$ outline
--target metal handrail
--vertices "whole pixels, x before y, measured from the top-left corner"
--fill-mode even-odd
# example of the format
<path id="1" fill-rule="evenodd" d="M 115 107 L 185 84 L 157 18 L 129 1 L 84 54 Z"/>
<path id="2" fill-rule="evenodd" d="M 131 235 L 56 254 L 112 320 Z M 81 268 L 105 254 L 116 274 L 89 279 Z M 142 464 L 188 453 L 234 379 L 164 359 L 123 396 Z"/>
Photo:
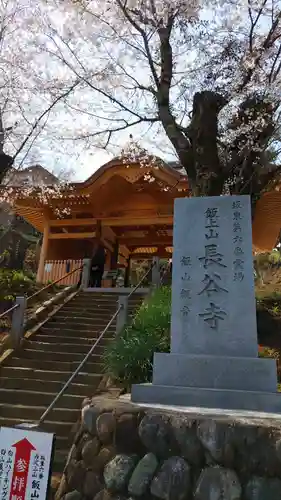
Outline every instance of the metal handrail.
<path id="1" fill-rule="evenodd" d="M 82 264 L 81 266 L 73 270 L 61 277 L 55 281 L 51 283 L 43 288 L 39 290 L 30 296 L 25 300 L 29 301 L 30 300 L 41 293 L 42 292 L 55 285 L 64 279 L 71 275 L 80 270 L 82 270 L 83 266 Z"/>
<path id="2" fill-rule="evenodd" d="M 77 376 L 93 352 L 95 348 L 100 341 L 119 313 L 123 306 L 124 305 L 119 305 L 119 306 L 107 325 L 86 355 L 82 361 L 79 365 L 65 384 L 61 390 L 56 396 L 52 402 L 40 418 L 38 422 L 38 425 L 42 424 L 48 415 L 62 396 L 76 376 Z"/>
<path id="3" fill-rule="evenodd" d="M 3 316 L 4 317 L 10 312 L 18 308 L 19 306 L 19 304 L 14 304 L 12 307 L 0 314 L 0 320 Z"/>
<path id="4" fill-rule="evenodd" d="M 38 426 L 42 424 L 46 419 L 46 418 L 52 410 L 56 404 L 64 394 L 67 389 L 74 379 L 79 373 L 84 366 L 87 361 L 92 354 L 95 348 L 102 339 L 109 328 L 120 312 L 124 308 L 123 304 L 120 304 L 108 323 L 88 352 L 84 358 L 56 396 L 52 402 L 45 411 L 42 415 L 38 421 Z M 133 289 L 127 297 L 127 301 L 140 286 L 148 275 L 156 263 L 153 263 L 147 272 Z"/>

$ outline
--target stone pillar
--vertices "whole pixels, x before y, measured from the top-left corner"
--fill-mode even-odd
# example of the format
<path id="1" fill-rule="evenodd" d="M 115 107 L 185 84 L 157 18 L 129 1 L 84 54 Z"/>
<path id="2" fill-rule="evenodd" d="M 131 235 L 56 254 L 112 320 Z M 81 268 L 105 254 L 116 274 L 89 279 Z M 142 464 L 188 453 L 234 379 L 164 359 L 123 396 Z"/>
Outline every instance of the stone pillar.
<path id="1" fill-rule="evenodd" d="M 49 221 L 45 220 L 44 230 L 43 234 L 43 238 L 40 255 L 38 270 L 37 275 L 37 282 L 42 283 L 44 274 L 44 268 L 47 255 L 49 239 L 49 234 L 50 230 Z"/>
<path id="2" fill-rule="evenodd" d="M 153 259 L 152 263 L 154 264 L 152 270 L 152 285 L 153 285 L 158 288 L 160 285 L 160 258 L 158 257 L 153 257 Z"/>
<path id="3" fill-rule="evenodd" d="M 14 349 L 18 347 L 23 336 L 24 324 L 24 315 L 26 307 L 26 298 L 24 297 L 17 297 L 16 300 L 16 304 L 18 304 L 18 306 L 13 312 L 12 318 L 11 333 L 10 332 L 12 346 Z"/>
<path id="4" fill-rule="evenodd" d="M 89 287 L 90 273 L 91 263 L 91 259 L 84 259 L 83 262 L 82 276 L 81 283 L 81 288 L 82 290 L 85 289 Z"/>
<path id="5" fill-rule="evenodd" d="M 122 307 L 117 317 L 116 326 L 116 334 L 119 335 L 126 324 L 128 319 L 128 297 L 125 295 L 120 295 L 119 298 L 118 302 L 118 306 L 122 305 Z"/>

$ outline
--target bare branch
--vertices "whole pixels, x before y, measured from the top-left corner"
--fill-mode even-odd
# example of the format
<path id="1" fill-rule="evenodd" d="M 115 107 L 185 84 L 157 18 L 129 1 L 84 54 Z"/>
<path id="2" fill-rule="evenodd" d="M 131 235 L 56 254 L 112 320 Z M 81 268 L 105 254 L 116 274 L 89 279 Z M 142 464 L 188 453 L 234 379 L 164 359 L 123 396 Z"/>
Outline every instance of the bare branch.
<path id="1" fill-rule="evenodd" d="M 27 143 L 32 136 L 35 130 L 36 130 L 40 123 L 51 110 L 57 105 L 59 101 L 63 99 L 67 96 L 78 86 L 80 82 L 78 81 L 77 81 L 68 89 L 56 98 L 40 115 L 36 120 L 32 126 L 32 127 L 30 131 L 15 153 L 12 158 L 12 163 L 14 162 L 16 158 L 21 152 L 24 148 Z"/>
<path id="2" fill-rule="evenodd" d="M 263 12 L 263 10 L 266 5 L 268 0 L 263 0 L 262 4 L 257 14 L 255 19 L 253 18 L 252 7 L 251 8 L 252 3 L 251 0 L 248 0 L 248 10 L 251 23 L 251 26 L 249 36 L 249 44 L 250 52 L 253 52 L 253 41 L 254 31 L 257 24 Z"/>
<path id="3" fill-rule="evenodd" d="M 127 112 L 131 114 L 140 119 L 145 121 L 145 118 L 139 114 L 135 112 L 123 103 L 118 99 L 96 85 L 93 84 L 88 77 L 80 74 L 62 55 L 60 57 L 58 54 L 54 53 L 49 50 L 46 51 L 51 54 L 65 64 L 75 75 L 78 79 L 86 84 L 93 90 L 99 93 L 108 99 L 114 104 L 118 105 L 122 110 Z M 81 61 L 79 61 L 79 66 L 80 64 L 82 70 L 86 73 L 86 69 L 83 65 Z M 69 44 L 64 40 L 61 41 L 69 48 Z M 74 55 L 72 49 L 70 49 L 72 54 Z M 50 38 L 56 43 L 52 37 Z M 96 75 L 91 75 L 92 77 Z"/>
<path id="4" fill-rule="evenodd" d="M 128 11 L 125 6 L 125 5 L 122 4 L 121 0 L 116 0 L 125 17 L 131 24 L 141 35 L 143 39 L 145 49 L 148 60 L 148 61 L 152 75 L 157 88 L 159 88 L 159 81 L 151 53 L 149 45 L 149 43 L 145 30 L 142 29 L 130 15 Z"/>

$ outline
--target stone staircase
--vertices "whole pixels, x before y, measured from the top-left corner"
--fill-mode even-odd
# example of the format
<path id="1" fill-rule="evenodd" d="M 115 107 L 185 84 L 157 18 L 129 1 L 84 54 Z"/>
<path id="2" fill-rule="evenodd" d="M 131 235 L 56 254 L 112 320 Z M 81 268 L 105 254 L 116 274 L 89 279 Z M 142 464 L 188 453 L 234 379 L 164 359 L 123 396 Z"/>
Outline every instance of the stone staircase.
<path id="1" fill-rule="evenodd" d="M 100 334 L 116 311 L 118 298 L 117 293 L 81 292 L 68 302 L 28 340 L 24 340 L 24 346 L 7 359 L 5 363 L 0 369 L 0 425 L 13 426 L 26 421 L 30 422 L 38 420 L 87 353 L 93 342 Z M 116 326 L 116 320 L 110 327 L 85 366 L 44 422 L 42 429 L 56 434 L 56 446 L 54 471 L 58 472 L 62 469 L 71 443 L 69 439 L 74 424 L 78 419 L 83 399 L 88 396 L 93 396 L 103 376 L 102 355 L 105 345 L 115 336 Z M 143 299 L 142 295 L 133 295 L 129 301 L 129 315 L 132 315 Z"/>

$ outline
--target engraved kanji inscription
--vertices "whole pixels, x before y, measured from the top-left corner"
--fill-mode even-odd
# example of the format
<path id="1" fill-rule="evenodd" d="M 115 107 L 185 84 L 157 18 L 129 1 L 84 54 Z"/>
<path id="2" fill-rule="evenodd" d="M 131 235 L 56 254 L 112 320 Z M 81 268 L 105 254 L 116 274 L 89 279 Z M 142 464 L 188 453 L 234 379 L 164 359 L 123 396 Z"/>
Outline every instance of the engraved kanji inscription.
<path id="1" fill-rule="evenodd" d="M 182 281 L 191 281 L 191 277 L 186 271 L 183 276 L 181 278 Z"/>
<path id="2" fill-rule="evenodd" d="M 208 218 L 217 218 L 218 216 L 218 208 L 208 208 L 205 213 L 207 219 Z"/>
<path id="3" fill-rule="evenodd" d="M 236 221 L 242 220 L 242 216 L 240 212 L 239 211 L 235 211 L 233 214 L 233 220 Z"/>
<path id="4" fill-rule="evenodd" d="M 240 209 L 242 208 L 241 203 L 241 201 L 236 201 L 232 203 L 232 209 Z"/>
<path id="5" fill-rule="evenodd" d="M 210 265 L 214 265 L 215 264 L 221 267 L 227 268 L 225 267 L 227 266 L 222 263 L 223 257 L 223 255 L 217 251 L 217 244 L 210 244 L 205 246 L 205 254 L 203 257 L 199 257 L 200 262 L 204 262 L 204 268 L 207 269 Z"/>
<path id="6" fill-rule="evenodd" d="M 205 226 L 206 229 L 213 228 L 217 228 L 219 227 L 218 220 L 215 218 L 209 218 L 207 221 L 207 222 Z"/>
<path id="7" fill-rule="evenodd" d="M 183 289 L 185 288 L 181 289 L 181 293 L 180 294 L 181 298 L 186 298 L 190 299 L 191 297 L 191 290 L 187 289 Z"/>
<path id="8" fill-rule="evenodd" d="M 235 272 L 234 275 L 234 281 L 238 281 L 240 282 L 244 280 L 244 273 L 240 271 L 239 272 Z"/>
<path id="9" fill-rule="evenodd" d="M 243 243 L 243 237 L 239 235 L 235 235 L 233 239 L 233 243 L 235 244 L 239 243 Z"/>
<path id="10" fill-rule="evenodd" d="M 189 306 L 185 305 L 181 308 L 181 314 L 185 317 L 187 317 L 189 315 L 190 311 L 190 310 Z"/>
<path id="11" fill-rule="evenodd" d="M 240 247 L 235 247 L 234 252 L 234 253 L 236 256 L 240 256 L 244 254 L 244 252 L 242 248 Z"/>
<path id="12" fill-rule="evenodd" d="M 233 230 L 235 233 L 240 232 L 242 231 L 240 223 L 236 222 L 233 224 Z"/>
<path id="13" fill-rule="evenodd" d="M 227 315 L 228 314 L 224 311 L 218 306 L 213 302 L 210 302 L 210 306 L 205 309 L 205 312 L 201 313 L 199 313 L 199 316 L 203 318 L 205 322 L 209 325 L 210 328 L 214 329 L 218 329 L 219 323 L 219 321 L 223 321 Z"/>
<path id="14" fill-rule="evenodd" d="M 234 270 L 237 271 L 242 270 L 243 272 L 244 268 L 244 260 L 238 258 L 233 261 Z"/>
<path id="15" fill-rule="evenodd" d="M 206 233 L 205 234 L 205 238 L 208 240 L 213 239 L 217 239 L 219 235 L 220 234 L 213 229 L 214 228 L 209 228 L 208 232 Z"/>
<path id="16" fill-rule="evenodd" d="M 213 293 L 217 293 L 221 292 L 228 293 L 228 290 L 227 290 L 221 286 L 218 282 L 221 278 L 219 274 L 218 273 L 214 273 L 210 275 L 209 274 L 205 274 L 205 276 L 203 280 L 202 281 L 205 286 L 197 295 L 201 295 L 205 293 L 209 296 L 213 295 L 211 294 Z"/>
<path id="17" fill-rule="evenodd" d="M 182 266 L 191 266 L 191 257 L 189 256 L 182 256 L 180 261 Z"/>

